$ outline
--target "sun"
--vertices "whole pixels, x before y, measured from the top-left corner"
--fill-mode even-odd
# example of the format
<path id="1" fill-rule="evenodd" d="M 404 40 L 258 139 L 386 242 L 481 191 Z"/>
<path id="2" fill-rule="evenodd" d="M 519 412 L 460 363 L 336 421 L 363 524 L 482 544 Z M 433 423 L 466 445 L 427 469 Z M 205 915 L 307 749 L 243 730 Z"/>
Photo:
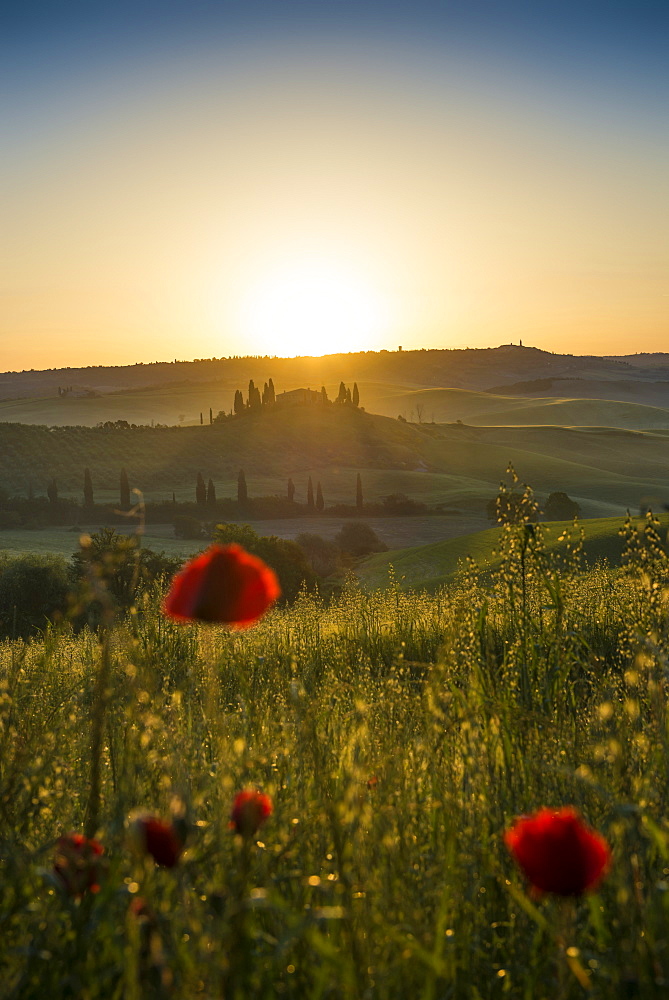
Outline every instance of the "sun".
<path id="1" fill-rule="evenodd" d="M 386 324 L 386 312 L 382 298 L 369 282 L 344 265 L 327 261 L 302 260 L 283 265 L 251 285 L 242 303 L 240 323 L 248 343 L 254 345 L 257 353 L 282 356 L 319 355 L 378 349 Z"/>

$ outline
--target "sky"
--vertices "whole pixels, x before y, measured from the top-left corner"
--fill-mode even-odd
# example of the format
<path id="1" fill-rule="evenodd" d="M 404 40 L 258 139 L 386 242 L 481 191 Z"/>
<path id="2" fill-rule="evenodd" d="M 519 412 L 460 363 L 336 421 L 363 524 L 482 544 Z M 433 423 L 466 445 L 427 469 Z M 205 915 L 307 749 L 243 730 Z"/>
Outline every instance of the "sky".
<path id="1" fill-rule="evenodd" d="M 385 349 L 486 347 L 513 342 L 565 353 L 621 354 L 668 350 L 669 152 L 666 110 L 669 93 L 669 8 L 665 2 L 470 0 L 435 2 L 193 0 L 24 2 L 4 6 L 0 43 L 2 217 L 0 227 L 0 370 L 13 370 L 256 354 L 285 356 Z"/>

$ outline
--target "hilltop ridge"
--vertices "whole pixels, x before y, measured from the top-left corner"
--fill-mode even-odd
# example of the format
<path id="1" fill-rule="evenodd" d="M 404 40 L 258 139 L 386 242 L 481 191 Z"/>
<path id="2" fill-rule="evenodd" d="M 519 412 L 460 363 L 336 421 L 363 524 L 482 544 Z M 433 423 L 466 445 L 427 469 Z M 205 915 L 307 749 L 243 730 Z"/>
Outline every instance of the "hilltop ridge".
<path id="1" fill-rule="evenodd" d="M 332 399 L 341 380 L 359 385 L 362 405 L 376 412 L 410 418 L 411 410 L 425 401 L 410 398 L 411 393 L 445 389 L 535 398 L 608 399 L 669 408 L 669 355 L 637 355 L 620 358 L 553 354 L 530 346 L 504 345 L 495 348 L 398 350 L 293 358 L 265 357 L 232 357 L 118 366 L 0 373 L 0 421 L 57 425 L 94 425 L 101 421 L 123 419 L 136 423 L 197 423 L 201 413 L 230 411 L 236 389 L 245 390 L 250 378 L 260 385 L 271 376 L 278 393 L 299 387 L 320 389 L 324 384 Z M 438 419 L 469 419 L 467 414 L 440 410 Z"/>

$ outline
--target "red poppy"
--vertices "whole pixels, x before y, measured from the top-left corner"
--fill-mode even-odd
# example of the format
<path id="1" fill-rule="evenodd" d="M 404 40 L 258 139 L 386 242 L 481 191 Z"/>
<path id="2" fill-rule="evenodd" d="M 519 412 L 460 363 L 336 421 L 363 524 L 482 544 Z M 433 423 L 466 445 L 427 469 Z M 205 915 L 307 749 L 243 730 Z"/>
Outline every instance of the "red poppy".
<path id="1" fill-rule="evenodd" d="M 273 812 L 273 807 L 271 799 L 268 795 L 254 790 L 242 790 L 235 798 L 231 814 L 231 825 L 237 833 L 245 837 L 251 837 L 256 833 L 260 826 Z"/>
<path id="2" fill-rule="evenodd" d="M 54 860 L 54 872 L 65 891 L 71 896 L 80 897 L 88 890 L 96 894 L 100 888 L 99 883 L 102 865 L 100 859 L 104 852 L 103 846 L 94 839 L 89 839 L 79 833 L 70 833 L 57 839 Z"/>
<path id="3" fill-rule="evenodd" d="M 275 572 L 262 561 L 235 544 L 225 546 L 215 545 L 188 563 L 174 579 L 164 603 L 164 610 L 167 615 L 180 621 L 197 621 L 226 624 L 238 628 L 248 627 L 261 617 L 281 594 Z"/>
<path id="4" fill-rule="evenodd" d="M 548 892 L 563 896 L 576 896 L 594 888 L 607 872 L 611 858 L 611 851 L 605 839 L 585 823 L 573 807 L 566 807 L 555 811 L 544 807 L 532 816 L 519 818 L 513 827 L 505 832 L 505 842 L 521 869 L 537 891 Z"/>
<path id="5" fill-rule="evenodd" d="M 158 817 L 148 814 L 140 814 L 134 818 L 130 825 L 131 836 L 138 849 L 143 853 L 149 854 L 158 865 L 169 868 L 176 867 L 183 850 L 184 841 L 172 824 L 165 822 Z"/>

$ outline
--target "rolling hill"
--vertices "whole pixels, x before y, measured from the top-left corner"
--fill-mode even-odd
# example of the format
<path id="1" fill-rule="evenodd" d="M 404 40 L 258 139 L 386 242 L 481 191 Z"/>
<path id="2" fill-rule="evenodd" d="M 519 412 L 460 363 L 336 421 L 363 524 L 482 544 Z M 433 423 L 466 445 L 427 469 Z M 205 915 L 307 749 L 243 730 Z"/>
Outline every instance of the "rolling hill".
<path id="1" fill-rule="evenodd" d="M 199 424 L 200 412 L 207 421 L 209 408 L 230 412 L 236 388 L 246 389 L 250 378 L 260 385 L 272 376 L 277 392 L 298 387 L 326 388 L 333 399 L 340 381 L 359 384 L 362 405 L 373 412 L 419 421 L 462 421 L 466 423 L 561 423 L 648 428 L 663 425 L 664 415 L 643 408 L 669 409 L 669 381 L 665 355 L 638 355 L 620 359 L 559 355 L 527 347 L 507 345 L 484 350 L 435 350 L 370 352 L 312 358 L 233 358 L 164 362 L 146 365 L 0 373 L 0 421 L 54 425 L 94 425 L 101 421 L 124 419 L 131 423 Z M 581 410 L 566 404 L 559 413 L 522 413 L 525 404 L 519 397 L 535 400 L 540 409 L 556 397 L 572 405 L 577 400 L 591 401 Z M 636 404 L 643 409 L 598 407 L 597 400 Z M 512 411 L 518 409 L 521 415 L 515 420 Z M 482 419 L 483 414 L 492 414 L 490 421 Z"/>
<path id="2" fill-rule="evenodd" d="M 565 491 L 582 505 L 584 516 L 604 516 L 635 509 L 648 500 L 658 509 L 669 496 L 669 430 L 641 431 L 610 428 L 571 428 L 555 426 L 485 426 L 413 424 L 332 404 L 250 413 L 209 426 L 119 429 L 46 427 L 0 423 L 0 483 L 7 491 L 25 495 L 31 484 L 35 493 L 44 493 L 48 480 L 55 478 L 62 496 L 81 497 L 84 467 L 90 469 L 97 498 L 107 500 L 117 495 L 120 469 L 126 467 L 132 487 L 140 488 L 148 499 L 166 499 L 173 492 L 191 500 L 198 471 L 214 481 L 218 496 L 235 496 L 238 470 L 244 467 L 251 496 L 284 494 L 289 475 L 303 494 L 308 476 L 321 481 L 327 504 L 353 501 L 355 476 L 361 472 L 367 502 L 392 493 L 404 493 L 422 502 L 445 504 L 470 515 L 484 516 L 485 505 L 496 493 L 509 461 L 543 498 L 556 489 Z"/>
<path id="3" fill-rule="evenodd" d="M 391 566 L 401 589 L 424 589 L 433 590 L 452 580 L 462 562 L 470 557 L 480 569 L 493 569 L 500 563 L 496 550 L 500 541 L 501 529 L 497 527 L 430 544 L 381 553 L 369 557 L 357 567 L 356 574 L 365 587 L 371 589 L 382 588 L 387 584 Z M 584 556 L 588 563 L 605 560 L 614 565 L 619 565 L 625 542 L 619 533 L 623 523 L 622 518 L 603 518 L 579 522 L 584 532 Z M 571 522 L 554 522 L 544 525 L 546 550 L 564 552 L 567 544 L 561 537 L 572 528 Z M 669 517 L 665 516 L 661 518 L 661 535 L 666 538 L 669 527 Z"/>

